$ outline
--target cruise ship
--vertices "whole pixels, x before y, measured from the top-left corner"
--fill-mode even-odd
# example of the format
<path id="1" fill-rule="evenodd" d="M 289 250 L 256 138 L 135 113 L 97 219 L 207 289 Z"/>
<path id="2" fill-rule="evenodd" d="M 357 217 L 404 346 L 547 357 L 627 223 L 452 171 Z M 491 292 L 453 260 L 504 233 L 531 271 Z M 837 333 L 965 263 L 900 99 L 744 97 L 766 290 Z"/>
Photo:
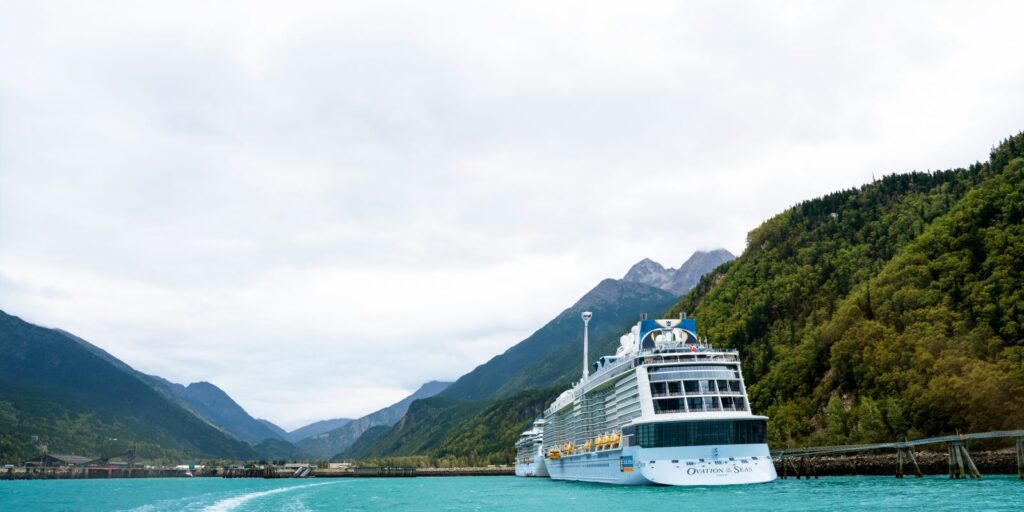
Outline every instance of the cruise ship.
<path id="1" fill-rule="evenodd" d="M 522 477 L 549 477 L 544 461 L 543 442 L 543 427 L 545 423 L 545 419 L 537 419 L 533 424 L 532 428 L 522 433 L 515 446 L 516 450 L 515 475 Z"/>
<path id="2" fill-rule="evenodd" d="M 669 485 L 676 486 L 766 483 L 777 478 L 766 440 L 767 417 L 751 414 L 737 351 L 716 348 L 698 336 L 696 321 L 688 318 L 652 320 L 644 318 L 622 337 L 614 356 L 604 356 L 592 365 L 587 366 L 587 328 L 592 313 L 584 311 L 584 365 L 582 379 L 560 395 L 543 413 L 542 438 L 545 468 L 552 479 L 628 485 Z"/>

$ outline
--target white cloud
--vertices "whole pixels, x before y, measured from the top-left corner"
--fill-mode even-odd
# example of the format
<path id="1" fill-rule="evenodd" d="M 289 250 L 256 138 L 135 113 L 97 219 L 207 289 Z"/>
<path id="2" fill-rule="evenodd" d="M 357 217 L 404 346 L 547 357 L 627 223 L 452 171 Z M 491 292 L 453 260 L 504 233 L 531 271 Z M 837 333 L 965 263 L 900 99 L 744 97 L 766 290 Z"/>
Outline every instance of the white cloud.
<path id="1" fill-rule="evenodd" d="M 794 203 L 895 171 L 949 168 L 984 159 L 991 144 L 1022 128 L 1024 68 L 1014 65 L 1024 49 L 1016 24 L 1023 9 L 1016 3 L 844 3 L 794 2 L 496 3 L 465 2 L 187 3 L 30 3 L 0 6 L 0 307 L 26 319 L 71 330 L 145 371 L 180 381 L 211 380 L 255 414 L 292 427 L 323 417 L 357 416 L 394 401 L 427 379 L 453 379 L 532 332 L 603 277 L 622 275 L 631 263 L 647 256 L 676 267 L 695 249 L 722 246 L 740 252 L 748 229 Z"/>

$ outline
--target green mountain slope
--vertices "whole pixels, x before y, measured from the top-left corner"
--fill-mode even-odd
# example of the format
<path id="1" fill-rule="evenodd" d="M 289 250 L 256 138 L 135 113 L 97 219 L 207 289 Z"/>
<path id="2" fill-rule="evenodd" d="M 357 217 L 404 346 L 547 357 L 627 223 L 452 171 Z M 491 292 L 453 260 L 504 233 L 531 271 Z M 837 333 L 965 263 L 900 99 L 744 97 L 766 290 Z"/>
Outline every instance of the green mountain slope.
<path id="1" fill-rule="evenodd" d="M 185 386 L 157 377 L 152 377 L 161 385 L 165 386 L 188 403 L 205 418 L 232 435 L 253 445 L 257 445 L 268 439 L 285 440 L 268 426 L 252 417 L 226 393 L 218 387 L 208 382 L 196 382 Z M 275 449 L 275 453 L 279 453 L 281 449 Z"/>
<path id="2" fill-rule="evenodd" d="M 855 291 L 840 308 L 837 316 L 820 331 L 821 346 L 829 347 L 830 376 L 821 383 L 821 389 L 880 401 L 894 396 L 893 404 L 900 412 L 901 427 L 909 427 L 925 433 L 1009 429 L 1024 426 L 1024 222 L 1024 159 L 1017 158 L 962 199 L 949 214 L 939 219 L 863 287 Z"/>
<path id="3" fill-rule="evenodd" d="M 0 398 L 0 460 L 15 462 L 37 455 L 36 443 L 32 442 L 33 435 L 53 453 L 76 453 L 90 456 L 123 451 L 131 443 L 137 444 L 139 457 L 151 459 L 179 459 L 187 454 L 249 460 L 256 455 L 250 446 L 221 431 L 159 392 L 126 365 L 96 348 L 83 346 L 84 341 L 70 337 L 61 331 L 36 326 L 0 311 Z"/>
<path id="4" fill-rule="evenodd" d="M 952 171 L 893 175 L 855 190 L 840 192 L 801 204 L 773 218 L 749 234 L 747 251 L 706 278 L 672 310 L 694 312 L 704 333 L 717 343 L 741 349 L 745 362 L 744 370 L 754 409 L 771 415 L 770 433 L 773 443 L 828 442 L 881 439 L 1021 424 L 1020 382 L 1020 272 L 1023 252 L 1020 235 L 1021 187 L 1018 158 L 1024 148 L 1020 135 L 994 149 L 990 162 Z"/>
<path id="5" fill-rule="evenodd" d="M 286 440 L 291 441 L 288 436 L 288 432 L 279 426 L 272 422 L 266 419 L 257 418 L 256 420 L 260 423 L 265 426 L 278 437 Z"/>
<path id="6" fill-rule="evenodd" d="M 578 362 L 582 353 L 582 322 L 579 314 L 588 309 L 594 313 L 590 326 L 591 338 L 599 341 L 589 351 L 591 361 L 606 353 L 607 339 L 615 340 L 644 313 L 656 314 L 669 308 L 676 298 L 674 294 L 645 284 L 621 280 L 605 279 L 570 307 L 526 339 L 460 378 L 441 394 L 447 397 L 468 400 L 477 400 L 510 396 L 520 391 L 567 384 L 583 370 Z"/>

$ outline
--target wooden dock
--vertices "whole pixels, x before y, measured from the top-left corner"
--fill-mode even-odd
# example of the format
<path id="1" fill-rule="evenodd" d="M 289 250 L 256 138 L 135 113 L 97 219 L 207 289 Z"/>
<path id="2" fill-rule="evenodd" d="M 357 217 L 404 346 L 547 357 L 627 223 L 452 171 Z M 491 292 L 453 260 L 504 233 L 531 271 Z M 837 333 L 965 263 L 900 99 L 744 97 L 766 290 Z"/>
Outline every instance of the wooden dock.
<path id="1" fill-rule="evenodd" d="M 781 478 L 788 478 L 790 470 L 798 479 L 802 476 L 809 478 L 817 478 L 811 458 L 815 457 L 873 451 L 896 450 L 896 463 L 895 474 L 896 478 L 903 478 L 905 474 L 905 467 L 912 467 L 915 476 L 923 477 L 914 448 L 919 446 L 939 444 L 946 444 L 948 453 L 948 473 L 950 479 L 980 478 L 981 474 L 970 455 L 967 446 L 968 441 L 987 439 L 1015 439 L 1018 478 L 1024 481 L 1024 430 L 1012 430 L 934 437 L 909 441 L 855 445 L 826 446 L 779 450 L 772 452 L 772 457 L 781 464 Z"/>
<path id="2" fill-rule="evenodd" d="M 19 467 L 3 469 L 0 473 L 0 480 L 40 480 L 63 479 L 152 478 L 173 478 L 185 476 L 185 471 L 167 468 L 135 468 L 131 469 L 112 467 L 86 467 L 82 468 L 70 467 L 54 467 L 32 468 Z"/>

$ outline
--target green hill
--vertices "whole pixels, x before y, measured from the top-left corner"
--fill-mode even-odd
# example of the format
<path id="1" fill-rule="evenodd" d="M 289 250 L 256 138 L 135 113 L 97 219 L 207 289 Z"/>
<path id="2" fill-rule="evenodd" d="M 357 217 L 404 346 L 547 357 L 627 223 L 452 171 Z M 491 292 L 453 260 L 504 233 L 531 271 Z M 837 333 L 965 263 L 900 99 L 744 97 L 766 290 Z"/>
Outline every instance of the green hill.
<path id="1" fill-rule="evenodd" d="M 269 461 L 297 461 L 306 459 L 310 456 L 300 448 L 286 440 L 274 437 L 276 438 L 267 438 L 257 444 L 252 446 L 261 459 Z"/>
<path id="2" fill-rule="evenodd" d="M 967 430 L 982 430 L 1024 425 L 1024 343 L 1022 333 L 1024 238 L 1021 227 L 1024 137 L 1019 134 L 994 149 L 989 162 L 951 171 L 894 175 L 864 186 L 803 203 L 769 220 L 749 234 L 746 252 L 707 277 L 672 310 L 693 312 L 705 334 L 718 344 L 741 349 L 745 363 L 744 372 L 754 410 L 770 415 L 770 441 L 779 444 L 877 440 Z"/>
<path id="3" fill-rule="evenodd" d="M 23 461 L 38 454 L 38 444 L 46 445 L 51 453 L 75 453 L 91 457 L 120 452 L 131 444 L 136 444 L 139 458 L 151 460 L 181 460 L 188 455 L 250 460 L 257 455 L 250 446 L 215 427 L 157 390 L 139 374 L 105 352 L 61 331 L 33 325 L 0 311 L 0 398 L 0 461 L 7 463 Z"/>

